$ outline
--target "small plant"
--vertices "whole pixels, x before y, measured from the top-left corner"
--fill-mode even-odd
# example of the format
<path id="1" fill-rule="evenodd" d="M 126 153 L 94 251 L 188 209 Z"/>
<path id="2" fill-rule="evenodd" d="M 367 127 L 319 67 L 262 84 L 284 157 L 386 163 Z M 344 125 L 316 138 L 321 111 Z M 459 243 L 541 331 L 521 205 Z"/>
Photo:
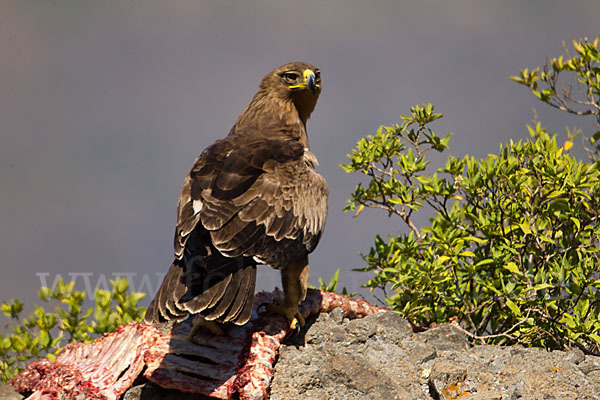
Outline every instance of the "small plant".
<path id="1" fill-rule="evenodd" d="M 339 280 L 340 269 L 337 269 L 331 279 L 329 283 L 327 283 L 321 278 L 319 278 L 319 289 L 325 291 L 332 292 L 336 292 Z M 349 293 L 345 286 L 340 294 L 347 297 L 353 297 L 359 294 L 357 292 Z M 315 287 L 310 287 L 313 288 Z"/>
<path id="2" fill-rule="evenodd" d="M 94 306 L 84 311 L 85 292 L 75 290 L 75 282 L 65 283 L 63 278 L 58 281 L 54 290 L 46 287 L 41 288 L 38 295 L 45 306 L 36 305 L 33 312 L 28 317 L 22 318 L 23 303 L 15 299 L 1 304 L 0 309 L 6 316 L 10 317 L 11 333 L 0 334 L 0 380 L 5 384 L 32 360 L 41 357 L 46 357 L 53 361 L 58 351 L 66 344 L 77 341 L 89 343 L 99 335 L 114 331 L 119 325 L 141 320 L 145 309 L 136 305 L 144 297 L 145 293 L 132 293 L 128 295 L 129 283 L 125 277 L 110 282 L 112 290 L 96 290 Z"/>
<path id="3" fill-rule="evenodd" d="M 399 125 L 379 127 L 375 135 L 361 139 L 349 157 L 350 163 L 341 166 L 348 172 L 357 172 L 367 177 L 369 183 L 357 185 L 345 210 L 360 214 L 365 207 L 383 209 L 391 216 L 397 216 L 408 226 L 409 232 L 390 236 L 387 240 L 377 235 L 374 246 L 364 258 L 366 265 L 361 271 L 371 271 L 374 275 L 365 286 L 383 290 L 390 306 L 417 326 L 427 327 L 437 323 L 456 321 L 473 339 L 482 343 L 513 344 L 558 349 L 576 346 L 589 353 L 600 354 L 600 171 L 597 146 L 590 150 L 591 162 L 578 161 L 568 153 L 575 135 L 569 132 L 563 146 L 537 122 L 529 130 L 531 139 L 502 145 L 498 154 L 481 159 L 448 157 L 445 166 L 430 175 L 426 154 L 432 150 L 443 152 L 448 148 L 450 136 L 438 137 L 429 126 L 440 117 L 431 105 L 414 107 Z M 568 112 L 598 117 L 600 71 L 597 44 L 584 41 L 574 42 L 578 56 L 551 61 L 544 73 L 523 71 L 517 81 L 529 87 L 542 101 Z M 572 89 L 556 90 L 558 73 L 573 71 L 583 91 L 583 98 L 575 98 Z M 434 210 L 431 225 L 418 229 L 413 216 L 425 206 Z M 600 131 L 591 136 L 592 146 L 598 142 Z M 539 90 L 538 81 L 544 82 L 547 88 Z"/>

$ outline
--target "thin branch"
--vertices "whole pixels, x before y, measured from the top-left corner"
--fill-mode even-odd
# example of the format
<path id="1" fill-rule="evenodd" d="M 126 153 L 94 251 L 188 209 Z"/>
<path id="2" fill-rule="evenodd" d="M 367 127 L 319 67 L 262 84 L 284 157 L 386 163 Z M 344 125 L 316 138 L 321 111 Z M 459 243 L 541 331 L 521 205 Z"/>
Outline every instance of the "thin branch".
<path id="1" fill-rule="evenodd" d="M 481 341 L 481 343 L 485 343 L 486 340 L 501 337 L 505 337 L 512 340 L 516 339 L 508 334 L 522 324 L 526 322 L 529 316 L 531 310 L 528 309 L 527 315 L 521 320 L 515 324 L 510 328 L 504 332 L 496 334 L 488 335 L 477 335 L 470 332 L 466 330 L 458 325 L 452 325 L 456 327 L 472 339 Z"/>

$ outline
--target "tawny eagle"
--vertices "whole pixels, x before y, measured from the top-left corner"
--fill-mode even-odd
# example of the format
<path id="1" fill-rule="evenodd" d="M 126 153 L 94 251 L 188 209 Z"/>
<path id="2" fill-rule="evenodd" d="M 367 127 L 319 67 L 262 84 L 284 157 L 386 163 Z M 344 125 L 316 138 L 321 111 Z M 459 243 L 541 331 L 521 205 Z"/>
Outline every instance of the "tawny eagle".
<path id="1" fill-rule="evenodd" d="M 257 264 L 266 264 L 281 271 L 284 296 L 282 303 L 268 305 L 268 309 L 283 315 L 289 320 L 304 323 L 297 306 L 305 298 L 309 277 L 308 255 L 316 248 L 324 228 L 328 204 L 328 188 L 325 180 L 315 169 L 318 161 L 309 148 L 306 123 L 314 109 L 321 90 L 320 70 L 309 63 L 295 62 L 281 66 L 264 77 L 255 96 L 239 117 L 227 136 L 205 149 L 196 160 L 182 186 L 178 203 L 174 250 L 175 259 L 146 312 L 145 320 L 150 323 L 184 319 L 192 313 L 211 321 L 245 324 L 251 316 L 254 297 Z"/>

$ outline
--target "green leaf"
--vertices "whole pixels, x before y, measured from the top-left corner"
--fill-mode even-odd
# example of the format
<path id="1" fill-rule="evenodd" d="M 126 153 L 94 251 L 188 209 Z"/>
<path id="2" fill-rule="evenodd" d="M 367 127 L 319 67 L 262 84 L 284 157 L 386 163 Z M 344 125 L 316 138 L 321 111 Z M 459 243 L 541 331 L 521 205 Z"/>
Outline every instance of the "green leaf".
<path id="1" fill-rule="evenodd" d="M 547 283 L 540 283 L 530 288 L 531 290 L 536 291 L 550 288 L 554 288 L 555 286 L 551 284 Z"/>
<path id="2" fill-rule="evenodd" d="M 573 317 L 569 314 L 564 313 L 561 319 L 561 322 L 566 324 L 569 328 L 574 329 L 576 326 L 577 325 Z"/>
<path id="3" fill-rule="evenodd" d="M 506 263 L 503 267 L 511 272 L 511 273 L 516 274 L 520 274 L 520 271 L 517 265 L 513 262 Z"/>
<path id="4" fill-rule="evenodd" d="M 48 346 L 50 342 L 50 338 L 51 340 L 49 333 L 45 330 L 40 330 L 40 337 L 39 335 L 40 341 L 40 345 L 44 348 Z"/>
<path id="5" fill-rule="evenodd" d="M 487 259 L 483 259 L 475 264 L 476 267 L 478 267 L 494 263 L 495 262 L 494 259 L 488 258 Z"/>
<path id="6" fill-rule="evenodd" d="M 527 234 L 531 234 L 532 232 L 530 228 L 529 222 L 526 221 L 520 224 L 519 225 L 519 226 L 523 232 L 523 233 L 527 235 Z"/>
<path id="7" fill-rule="evenodd" d="M 506 304 L 512 312 L 514 314 L 520 317 L 522 316 L 522 312 L 521 311 L 518 307 L 512 300 L 508 299 L 506 299 L 505 302 Z"/>
<path id="8" fill-rule="evenodd" d="M 570 219 L 574 224 L 575 225 L 577 230 L 581 229 L 580 228 L 580 223 L 579 219 L 578 219 L 574 217 L 570 217 Z"/>
<path id="9" fill-rule="evenodd" d="M 588 336 L 592 339 L 597 343 L 600 344 L 600 337 L 599 335 L 594 333 L 590 333 Z"/>

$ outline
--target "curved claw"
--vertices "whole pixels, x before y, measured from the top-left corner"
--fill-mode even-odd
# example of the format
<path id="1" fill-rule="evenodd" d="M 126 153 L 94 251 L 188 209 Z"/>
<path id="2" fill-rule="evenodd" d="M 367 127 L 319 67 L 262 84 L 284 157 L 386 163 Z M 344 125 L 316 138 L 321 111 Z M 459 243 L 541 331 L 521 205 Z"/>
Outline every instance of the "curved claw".
<path id="1" fill-rule="evenodd" d="M 300 328 L 304 327 L 305 325 L 305 320 L 303 316 L 298 312 L 297 312 L 292 320 L 290 324 L 290 327 L 295 330 L 297 328 L 296 323 L 298 324 Z"/>

